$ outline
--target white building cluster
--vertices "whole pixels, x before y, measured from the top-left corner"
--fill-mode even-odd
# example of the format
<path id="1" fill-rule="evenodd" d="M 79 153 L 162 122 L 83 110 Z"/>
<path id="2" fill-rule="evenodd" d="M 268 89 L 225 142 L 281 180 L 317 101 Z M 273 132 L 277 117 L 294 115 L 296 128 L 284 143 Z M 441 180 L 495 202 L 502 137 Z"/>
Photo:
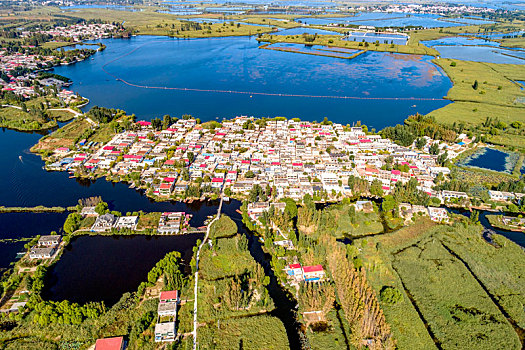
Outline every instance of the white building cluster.
<path id="1" fill-rule="evenodd" d="M 41 31 L 38 33 L 50 35 L 54 38 L 71 38 L 75 41 L 78 41 L 90 39 L 97 39 L 110 37 L 112 33 L 118 29 L 115 25 L 102 23 L 103 24 L 78 24 L 62 27 L 59 26 L 49 30 Z M 33 32 L 23 32 L 21 36 L 29 36 L 33 34 Z"/>
<path id="2" fill-rule="evenodd" d="M 361 127 L 345 127 L 340 124 L 323 125 L 318 123 L 288 120 L 270 120 L 260 127 L 256 120 L 244 117 L 222 122 L 222 128 L 207 129 L 193 120 L 179 120 L 164 131 L 154 131 L 149 122 L 137 122 L 139 131 L 128 131 L 118 134 L 109 143 L 88 149 L 80 147 L 73 151 L 58 149 L 56 153 L 60 160 L 54 163 L 55 169 L 74 171 L 82 166 L 94 173 L 126 175 L 139 172 L 141 185 L 151 186 L 155 195 L 168 197 L 175 192 L 184 192 L 189 185 L 205 184 L 217 189 L 229 188 L 232 193 L 247 193 L 256 185 L 273 188 L 277 198 L 288 197 L 299 200 L 307 193 L 311 195 L 324 193 L 329 197 L 352 194 L 346 183 L 350 175 L 371 181 L 378 180 L 387 194 L 399 182 L 406 182 L 413 178 L 419 182 L 419 189 L 433 196 L 441 197 L 440 193 L 433 193 L 434 179 L 440 172 L 446 174 L 447 168 L 438 167 L 436 160 L 437 156 L 398 145 L 387 139 L 365 133 Z M 406 170 L 383 170 L 387 157 L 393 158 L 393 163 L 401 166 Z M 176 164 L 184 164 L 189 171 L 189 178 L 184 179 Z"/>

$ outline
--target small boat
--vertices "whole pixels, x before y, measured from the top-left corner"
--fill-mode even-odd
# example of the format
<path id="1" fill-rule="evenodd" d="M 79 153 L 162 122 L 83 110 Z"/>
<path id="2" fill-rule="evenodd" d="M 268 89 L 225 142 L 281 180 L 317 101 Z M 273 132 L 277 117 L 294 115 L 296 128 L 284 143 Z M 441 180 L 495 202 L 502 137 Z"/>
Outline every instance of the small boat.
<path id="1" fill-rule="evenodd" d="M 228 197 L 223 197 L 223 200 L 227 202 L 231 199 Z"/>
<path id="2" fill-rule="evenodd" d="M 19 156 L 19 160 L 22 161 L 22 156 Z"/>

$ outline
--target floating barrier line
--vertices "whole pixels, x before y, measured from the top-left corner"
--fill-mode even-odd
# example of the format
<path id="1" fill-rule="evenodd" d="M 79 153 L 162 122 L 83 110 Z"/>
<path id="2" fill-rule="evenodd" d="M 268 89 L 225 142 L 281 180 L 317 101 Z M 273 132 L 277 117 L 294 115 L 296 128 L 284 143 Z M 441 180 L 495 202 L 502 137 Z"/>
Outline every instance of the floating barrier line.
<path id="1" fill-rule="evenodd" d="M 149 89 L 183 91 L 194 92 L 219 93 L 249 95 L 281 97 L 319 98 L 324 99 L 336 99 L 359 100 L 374 100 L 415 101 L 443 101 L 443 98 L 406 97 L 377 97 L 355 96 L 320 95 L 319 95 L 284 93 L 276 93 L 232 90 L 210 89 L 179 87 L 153 86 L 133 83 L 125 80 L 113 74 L 106 70 L 106 66 L 115 62 L 125 57 L 130 55 L 139 49 L 151 43 L 145 43 L 122 55 L 106 63 L 102 66 L 102 70 L 108 75 L 125 84 L 132 87 L 147 89 Z M 152 43 L 167 42 L 174 42 L 170 40 L 165 40 L 161 41 L 156 41 Z"/>

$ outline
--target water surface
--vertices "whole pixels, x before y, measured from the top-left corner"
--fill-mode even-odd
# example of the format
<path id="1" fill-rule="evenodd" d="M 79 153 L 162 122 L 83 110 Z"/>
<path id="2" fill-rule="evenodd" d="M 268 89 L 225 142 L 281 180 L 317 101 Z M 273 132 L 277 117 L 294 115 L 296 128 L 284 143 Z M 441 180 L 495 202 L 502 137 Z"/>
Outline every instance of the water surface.
<path id="1" fill-rule="evenodd" d="M 66 300 L 82 304 L 91 301 L 104 301 L 108 306 L 117 302 L 125 292 L 135 291 L 141 282 L 146 281 L 148 272 L 168 253 L 174 251 L 180 252 L 187 266 L 192 255 L 192 249 L 198 239 L 202 239 L 204 234 L 190 234 L 192 235 L 169 236 L 81 236 L 72 240 L 65 250 L 61 258 L 48 272 L 43 293 L 44 299 L 59 301 Z"/>
<path id="2" fill-rule="evenodd" d="M 432 14 L 423 14 L 389 13 L 363 12 L 353 16 L 345 17 L 323 18 L 301 18 L 297 20 L 307 24 L 326 25 L 333 23 L 340 24 L 349 24 L 379 27 L 408 27 L 408 26 L 429 28 L 440 27 L 450 27 L 463 25 L 464 24 L 438 20 L 441 16 Z"/>
<path id="3" fill-rule="evenodd" d="M 130 39 L 102 39 L 107 49 L 94 55 L 94 59 L 67 66 L 57 67 L 54 72 L 69 77 L 74 81 L 73 90 L 91 99 L 87 109 L 94 105 L 119 108 L 147 119 L 168 114 L 175 116 L 190 114 L 203 120 L 229 118 L 241 115 L 264 117 L 297 117 L 308 120 L 321 120 L 326 117 L 335 122 L 346 124 L 361 120 L 371 127 L 380 128 L 402 122 L 408 116 L 417 112 L 424 114 L 448 104 L 443 100 L 417 100 L 419 98 L 442 98 L 452 85 L 444 73 L 432 63 L 430 57 L 371 52 L 349 60 L 259 49 L 259 45 L 254 38 L 241 37 L 188 40 L 168 39 L 161 37 L 134 37 Z M 130 86 L 115 78 L 126 80 L 132 84 L 160 89 Z M 173 89 L 201 89 L 205 91 L 168 90 Z M 301 95 L 306 97 L 282 96 L 277 94 Z M 332 96 L 336 98 L 319 98 L 310 96 Z M 417 98 L 414 100 L 396 100 L 396 98 Z M 245 94 L 228 93 L 228 91 L 239 91 Z"/>
<path id="4" fill-rule="evenodd" d="M 2 213 L 0 216 L 0 240 L 10 239 L 17 240 L 21 238 L 31 238 L 38 235 L 48 235 L 53 231 L 60 232 L 68 213 Z M 17 253 L 24 251 L 24 246 L 28 241 L 24 240 L 22 241 L 6 241 L 0 242 L 0 268 L 7 268 L 11 262 L 15 260 Z"/>

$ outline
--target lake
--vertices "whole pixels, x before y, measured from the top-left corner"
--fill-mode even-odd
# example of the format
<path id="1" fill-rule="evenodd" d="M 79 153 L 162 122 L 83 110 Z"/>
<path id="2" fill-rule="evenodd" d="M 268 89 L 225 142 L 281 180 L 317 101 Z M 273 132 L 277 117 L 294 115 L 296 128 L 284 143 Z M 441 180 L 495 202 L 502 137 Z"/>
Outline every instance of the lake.
<path id="1" fill-rule="evenodd" d="M 423 41 L 420 43 L 438 50 L 443 58 L 447 58 L 471 61 L 482 62 L 508 64 L 525 64 L 525 50 L 515 49 L 500 47 L 500 43 L 486 41 L 483 39 L 471 39 L 457 36 L 459 37 L 451 37 L 427 41 Z"/>
<path id="2" fill-rule="evenodd" d="M 517 158 L 515 157 L 511 157 L 509 153 L 488 147 L 484 147 L 473 154 L 462 162 L 462 165 L 476 167 L 500 172 L 504 172 L 511 173 L 514 167 L 515 162 L 512 158 Z"/>
<path id="3" fill-rule="evenodd" d="M 139 119 L 149 119 L 167 114 L 179 117 L 184 114 L 190 114 L 203 120 L 221 119 L 244 115 L 262 117 L 297 117 L 308 120 L 321 120 L 326 117 L 335 122 L 346 124 L 360 120 L 377 129 L 402 122 L 407 116 L 417 113 L 425 114 L 450 103 L 441 99 L 452 86 L 447 76 L 431 62 L 431 57 L 373 52 L 369 52 L 351 60 L 258 49 L 259 45 L 254 38 L 240 37 L 187 40 L 142 36 L 129 39 L 110 39 L 100 40 L 108 47 L 104 51 L 96 53 L 93 58 L 76 64 L 54 68 L 56 73 L 69 77 L 74 81 L 73 90 L 91 99 L 87 109 L 95 105 L 118 108 L 137 115 Z M 146 88 L 126 85 L 117 78 Z M 419 98 L 437 98 L 440 100 L 416 100 Z M 184 91 L 184 89 L 199 89 L 207 91 Z"/>
<path id="4" fill-rule="evenodd" d="M 304 23 L 316 25 L 327 25 L 332 23 L 341 24 L 348 24 L 381 27 L 405 27 L 409 26 L 430 28 L 439 27 L 446 27 L 459 26 L 464 24 L 439 20 L 440 16 L 432 14 L 383 13 L 371 12 L 363 12 L 353 16 L 345 17 L 323 18 L 300 18 L 296 20 Z"/>
<path id="5" fill-rule="evenodd" d="M 44 299 L 58 301 L 67 300 L 81 304 L 91 301 L 103 301 L 108 305 L 112 305 L 120 299 L 123 293 L 135 291 L 141 282 L 146 281 L 148 272 L 169 252 L 177 251 L 182 254 L 184 265 L 188 265 L 192 255 L 192 249 L 195 245 L 197 240 L 203 238 L 204 234 L 190 234 L 192 235 L 169 236 L 81 236 L 72 240 L 65 250 L 61 258 L 47 273 L 45 287 L 42 294 Z"/>

